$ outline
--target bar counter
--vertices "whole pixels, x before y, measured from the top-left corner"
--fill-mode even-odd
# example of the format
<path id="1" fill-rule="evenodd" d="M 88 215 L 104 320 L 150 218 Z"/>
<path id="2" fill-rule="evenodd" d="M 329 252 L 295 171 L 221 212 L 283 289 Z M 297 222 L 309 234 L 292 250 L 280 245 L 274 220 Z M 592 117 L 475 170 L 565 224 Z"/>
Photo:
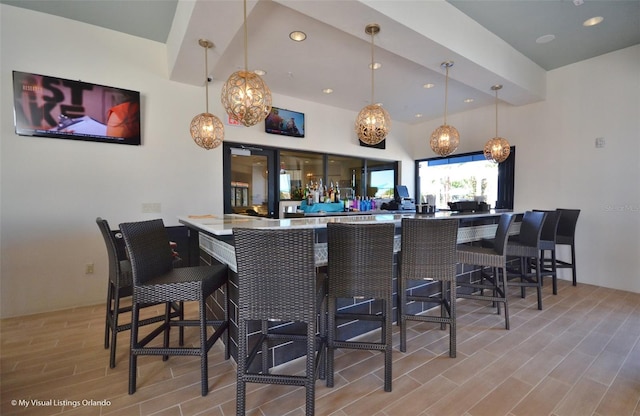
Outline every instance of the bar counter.
<path id="1" fill-rule="evenodd" d="M 499 214 L 513 212 L 509 210 L 492 210 L 487 212 L 459 213 L 448 211 L 442 211 L 431 214 L 417 214 L 413 212 L 401 213 L 395 211 L 391 213 L 384 211 L 359 215 L 340 216 L 326 215 L 321 216 L 280 219 L 273 219 L 235 214 L 226 214 L 222 217 L 208 216 L 178 216 L 179 222 L 190 228 L 212 235 L 219 236 L 231 235 L 233 227 L 264 228 L 326 228 L 326 223 L 333 222 L 366 223 L 394 222 L 399 226 L 403 218 L 414 218 L 437 219 L 457 218 L 465 222 L 499 217 Z"/>
<path id="2" fill-rule="evenodd" d="M 237 300 L 237 280 L 235 256 L 232 231 L 234 227 L 273 229 L 314 228 L 316 238 L 316 265 L 321 274 L 327 262 L 326 224 L 331 222 L 358 223 L 393 223 L 397 226 L 394 250 L 397 254 L 401 246 L 401 223 L 403 218 L 423 218 L 427 220 L 434 220 L 455 218 L 460 220 L 458 235 L 458 243 L 468 243 L 494 237 L 500 215 L 510 210 L 493 210 L 489 212 L 467 213 L 439 212 L 434 214 L 398 213 L 386 213 L 362 215 L 310 217 L 281 219 L 271 219 L 232 214 L 221 217 L 207 216 L 179 216 L 179 222 L 189 228 L 189 237 L 190 251 L 199 252 L 199 263 L 210 264 L 217 262 L 228 264 L 230 271 L 229 310 L 232 345 L 230 349 L 233 356 L 237 354 L 237 325 L 235 321 Z M 272 348 L 270 362 L 275 366 L 299 357 L 300 353 L 289 345 Z M 351 325 L 344 325 L 339 332 L 339 336 L 349 338 L 357 336 L 374 329 L 370 322 L 358 321 Z M 337 306 L 342 309 L 372 308 L 371 301 L 345 300 Z M 477 274 L 478 267 L 458 265 L 458 279 L 470 280 L 473 274 Z M 222 314 L 222 297 L 212 299 L 209 303 L 209 313 L 218 319 Z M 432 291 L 437 286 L 429 281 L 411 289 Z M 519 230 L 519 223 L 514 223 L 509 234 L 517 234 Z M 394 271 L 393 281 L 394 293 L 397 291 L 397 278 Z M 424 310 L 422 304 L 417 304 L 418 311 Z M 255 325 L 255 330 L 259 331 L 259 325 Z M 396 311 L 394 296 L 394 315 Z M 397 255 L 393 255 L 396 264 Z M 195 265 L 192 258 L 190 264 Z"/>

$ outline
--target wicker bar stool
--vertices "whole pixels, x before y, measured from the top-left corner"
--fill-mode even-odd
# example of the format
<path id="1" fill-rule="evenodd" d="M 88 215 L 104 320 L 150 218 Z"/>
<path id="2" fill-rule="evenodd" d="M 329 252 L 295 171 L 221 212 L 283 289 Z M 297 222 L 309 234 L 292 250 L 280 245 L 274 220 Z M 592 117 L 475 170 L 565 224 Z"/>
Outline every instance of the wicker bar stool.
<path id="1" fill-rule="evenodd" d="M 569 245 L 571 250 L 571 261 L 556 260 L 556 267 L 561 269 L 566 268 L 572 269 L 572 276 L 573 286 L 577 285 L 576 261 L 575 240 L 576 227 L 580 211 L 579 209 L 563 209 L 559 208 L 560 216 L 560 221 L 558 225 L 556 240 L 556 245 Z"/>
<path id="2" fill-rule="evenodd" d="M 115 232 L 111 230 L 107 221 L 98 217 L 96 221 L 104 240 L 108 256 L 108 274 L 109 278 L 107 292 L 105 328 L 105 340 L 104 345 L 105 349 L 110 348 L 110 368 L 116 368 L 116 346 L 118 333 L 132 329 L 130 321 L 123 324 L 119 323 L 120 314 L 131 313 L 132 308 L 130 305 L 122 306 L 120 302 L 124 298 L 131 297 L 133 289 L 132 282 L 131 264 L 126 255 L 126 250 L 123 238 L 119 231 Z M 169 314 L 169 319 L 183 317 L 182 305 L 177 303 L 167 303 L 164 314 L 151 317 L 138 321 L 141 326 L 166 320 L 166 314 Z M 180 330 L 180 345 L 184 344 L 184 331 Z M 156 304 L 143 305 L 146 306 L 155 306 Z"/>
<path id="3" fill-rule="evenodd" d="M 541 239 L 542 231 L 547 213 L 539 211 L 526 211 L 523 216 L 519 235 L 509 238 L 506 249 L 506 253 L 508 257 L 518 257 L 520 261 L 519 269 L 514 271 L 508 270 L 507 280 L 506 282 L 507 286 L 516 286 L 521 288 L 521 298 L 525 297 L 525 291 L 527 287 L 532 287 L 536 289 L 537 295 L 537 308 L 542 311 L 542 281 L 543 267 L 541 263 Z"/>
<path id="4" fill-rule="evenodd" d="M 556 244 L 557 230 L 561 214 L 559 211 L 555 210 L 552 211 L 538 210 L 533 211 L 541 211 L 547 213 L 543 226 L 539 245 L 540 247 L 540 260 L 539 264 L 542 269 L 541 279 L 542 278 L 541 284 L 544 285 L 544 277 L 548 276 L 552 276 L 552 290 L 554 295 L 557 295 L 557 267 Z M 538 267 L 538 262 L 532 262 L 532 267 Z M 545 257 L 549 251 L 550 258 Z"/>
<path id="5" fill-rule="evenodd" d="M 324 312 L 322 308 L 326 294 L 325 275 L 317 273 L 315 265 L 314 229 L 257 229 L 233 228 L 238 281 L 238 346 L 236 415 L 245 415 L 246 405 L 246 383 L 256 383 L 304 386 L 306 391 L 306 415 L 313 415 L 315 407 L 315 384 L 319 369 L 320 378 L 324 377 L 325 342 L 324 337 Z M 297 342 L 305 345 L 306 369 L 304 375 L 282 374 L 272 374 L 269 369 L 272 362 L 268 347 L 286 342 Z M 248 326 L 249 321 L 260 321 L 260 335 L 253 345 L 249 345 Z M 306 328 L 305 334 L 283 330 L 278 333 L 278 326 L 288 322 L 303 324 Z M 261 356 L 261 364 L 253 361 Z"/>
<path id="6" fill-rule="evenodd" d="M 173 268 L 173 257 L 167 232 L 161 219 L 146 221 L 119 224 L 132 266 L 133 282 L 131 342 L 129 370 L 129 394 L 136 393 L 137 359 L 138 355 L 160 355 L 165 359 L 172 355 L 200 357 L 201 385 L 201 396 L 206 396 L 208 392 L 208 352 L 218 339 L 225 333 L 225 358 L 229 359 L 229 337 L 227 313 L 228 277 L 227 266 L 222 264 L 215 265 L 178 268 Z M 199 306 L 199 319 L 166 320 L 141 340 L 138 335 L 140 323 L 140 308 L 148 303 L 169 302 L 197 301 Z M 199 328 L 199 345 L 195 347 L 169 347 L 169 330 L 172 326 L 191 326 Z M 220 289 L 224 292 L 225 320 L 208 320 L 206 316 L 206 299 Z M 164 341 L 162 346 L 148 346 L 152 341 L 164 332 Z M 213 333 L 208 337 L 207 328 L 212 327 Z"/>
<path id="7" fill-rule="evenodd" d="M 384 352 L 384 390 L 388 392 L 392 390 L 392 303 L 393 253 L 395 226 L 391 223 L 365 224 L 327 223 L 328 258 L 328 328 L 327 351 L 327 387 L 334 387 L 334 352 L 336 348 L 345 348 L 375 350 Z M 357 320 L 379 321 L 381 328 L 381 342 L 350 341 L 337 337 L 337 320 Z M 354 313 L 337 309 L 337 299 L 353 299 Z M 374 300 L 379 302 L 368 303 Z"/>
<path id="8" fill-rule="evenodd" d="M 431 220 L 402 218 L 402 239 L 399 265 L 398 292 L 399 300 L 398 304 L 400 327 L 400 349 L 402 353 L 406 351 L 406 320 L 440 323 L 443 328 L 448 324 L 450 328 L 450 341 L 449 354 L 451 358 L 456 358 L 456 291 L 457 241 L 459 221 L 455 219 L 447 220 Z M 417 310 L 415 314 L 409 312 L 410 302 L 420 302 L 424 304 L 436 304 L 440 306 L 440 316 L 436 316 L 432 313 L 420 313 L 422 309 Z M 439 294 L 420 293 L 425 290 L 425 281 L 439 282 Z"/>
<path id="9" fill-rule="evenodd" d="M 459 263 L 493 269 L 492 275 L 484 275 L 484 270 L 480 271 L 482 276 L 478 281 L 468 282 L 459 282 L 459 286 L 472 289 L 471 293 L 458 293 L 456 297 L 461 298 L 492 301 L 496 305 L 498 314 L 500 313 L 500 303 L 504 303 L 505 328 L 509 330 L 509 321 L 506 280 L 507 276 L 507 261 L 506 250 L 509 229 L 515 218 L 515 214 L 503 213 L 500 217 L 495 236 L 493 247 L 474 246 L 463 244 L 457 246 L 457 255 Z M 492 295 L 486 295 L 484 290 L 489 290 Z"/>

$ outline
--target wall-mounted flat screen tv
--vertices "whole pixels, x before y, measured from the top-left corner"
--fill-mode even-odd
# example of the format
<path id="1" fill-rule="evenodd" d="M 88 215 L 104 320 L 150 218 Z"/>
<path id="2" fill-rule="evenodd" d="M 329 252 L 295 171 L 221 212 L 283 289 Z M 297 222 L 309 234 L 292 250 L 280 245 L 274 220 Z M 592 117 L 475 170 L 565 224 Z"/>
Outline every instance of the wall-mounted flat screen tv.
<path id="1" fill-rule="evenodd" d="M 136 145 L 141 145 L 140 114 L 140 92 L 36 74 L 13 71 L 14 113 L 15 130 L 18 135 L 81 140 Z"/>
<path id="2" fill-rule="evenodd" d="M 291 136 L 296 137 L 305 137 L 305 117 L 304 113 L 283 109 L 276 107 L 272 107 L 271 111 L 265 120 L 265 130 L 267 133 Z"/>

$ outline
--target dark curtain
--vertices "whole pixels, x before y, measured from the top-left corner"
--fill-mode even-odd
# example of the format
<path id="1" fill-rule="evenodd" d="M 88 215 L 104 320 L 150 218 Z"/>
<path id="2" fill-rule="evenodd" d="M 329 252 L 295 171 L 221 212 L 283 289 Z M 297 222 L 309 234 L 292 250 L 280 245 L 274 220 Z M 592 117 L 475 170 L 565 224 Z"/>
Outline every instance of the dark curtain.
<path id="1" fill-rule="evenodd" d="M 503 162 L 498 165 L 498 189 L 496 205 L 495 209 L 513 209 L 514 203 L 514 189 L 515 167 L 515 159 L 516 151 L 515 146 L 511 146 L 509 157 Z"/>

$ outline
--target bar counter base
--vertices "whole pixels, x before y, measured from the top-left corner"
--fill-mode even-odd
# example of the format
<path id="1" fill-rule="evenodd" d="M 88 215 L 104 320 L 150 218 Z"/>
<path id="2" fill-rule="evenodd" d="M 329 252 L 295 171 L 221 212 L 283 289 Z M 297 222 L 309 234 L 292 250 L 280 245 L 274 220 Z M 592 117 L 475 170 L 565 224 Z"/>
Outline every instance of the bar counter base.
<path id="1" fill-rule="evenodd" d="M 229 277 L 228 312 L 230 319 L 229 327 L 231 343 L 230 348 L 231 355 L 236 359 L 238 349 L 237 345 L 238 333 L 237 319 L 238 281 L 235 264 L 235 252 L 233 246 L 233 238 L 228 229 L 223 231 L 200 225 L 196 222 L 181 218 L 181 222 L 189 228 L 189 245 L 199 251 L 199 264 L 214 264 L 221 263 L 229 265 Z M 487 238 L 492 238 L 495 233 L 500 213 L 495 212 L 478 215 L 458 215 L 460 222 L 458 237 L 458 243 L 471 243 Z M 414 214 L 384 215 L 382 219 L 375 219 L 379 216 L 340 217 L 342 222 L 365 217 L 370 221 L 391 221 L 396 223 L 396 229 L 393 282 L 393 314 L 395 322 L 397 315 L 397 254 L 400 248 L 401 229 L 400 225 L 402 217 L 414 216 Z M 326 222 L 333 219 L 326 217 L 311 225 L 315 229 L 316 241 L 316 259 L 317 273 L 326 273 L 327 256 L 326 235 Z M 270 347 L 269 367 L 280 365 L 304 355 L 304 349 L 294 343 L 287 343 Z M 343 339 L 350 339 L 367 333 L 380 327 L 374 323 L 365 321 L 342 322 L 338 330 L 338 336 Z M 340 299 L 338 305 L 341 311 L 353 313 L 360 311 L 379 310 L 381 306 L 378 301 L 366 300 Z M 459 264 L 457 268 L 457 279 L 459 283 L 477 280 L 481 271 L 479 267 Z M 223 303 L 224 299 L 220 293 L 208 300 L 207 305 L 208 318 L 217 319 L 224 315 Z M 413 294 L 434 295 L 439 291 L 438 282 L 419 282 L 407 289 Z M 273 221 L 280 222 L 282 228 L 301 226 L 309 227 L 308 219 L 291 219 L 287 220 L 264 220 L 253 226 L 274 226 Z M 272 327 L 278 325 L 281 331 L 304 333 L 305 329 L 302 324 L 292 323 L 271 323 Z M 254 322 L 249 324 L 249 346 L 256 342 L 260 334 L 260 322 Z M 415 302 L 409 305 L 409 313 L 420 313 L 432 308 L 434 304 Z M 519 223 L 515 223 L 509 233 L 518 234 Z M 457 290 L 464 295 L 466 289 L 461 287 Z M 425 219 L 438 220 L 437 216 Z M 423 215 L 415 215 L 421 218 L 428 217 Z M 251 223 L 256 224 L 256 220 L 252 219 Z M 238 221 L 234 217 L 231 221 Z"/>

